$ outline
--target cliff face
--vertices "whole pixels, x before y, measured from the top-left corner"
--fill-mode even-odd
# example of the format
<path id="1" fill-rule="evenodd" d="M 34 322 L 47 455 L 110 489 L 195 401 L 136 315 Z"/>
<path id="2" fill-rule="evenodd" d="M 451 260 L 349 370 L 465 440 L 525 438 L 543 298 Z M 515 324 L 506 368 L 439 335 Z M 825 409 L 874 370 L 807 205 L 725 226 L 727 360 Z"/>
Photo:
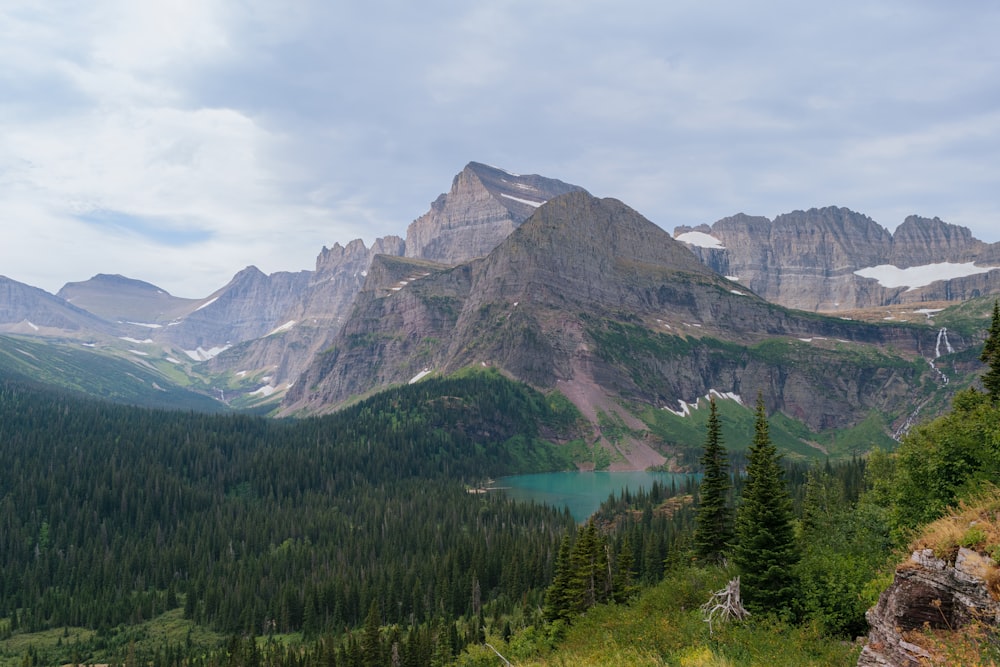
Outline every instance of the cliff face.
<path id="1" fill-rule="evenodd" d="M 752 396 L 762 389 L 770 409 L 784 410 L 816 429 L 853 425 L 875 407 L 891 412 L 905 410 L 913 389 L 929 378 L 932 368 L 911 363 L 916 355 L 932 356 L 937 332 L 926 328 L 880 326 L 805 315 L 769 304 L 710 270 L 667 234 L 621 202 L 573 192 L 551 200 L 486 256 L 454 267 L 402 258 L 377 257 L 344 327 L 289 391 L 282 408 L 286 414 L 323 411 L 386 386 L 409 382 L 427 372 L 446 374 L 464 367 L 492 366 L 542 389 L 557 387 L 587 415 L 616 412 L 621 398 L 662 408 L 693 400 L 711 390 Z M 967 344 L 957 338 L 950 343 L 958 349 Z"/>
<path id="2" fill-rule="evenodd" d="M 364 282 L 375 257 L 381 255 L 398 256 L 403 254 L 404 243 L 400 237 L 391 236 L 377 239 L 369 249 L 360 238 L 342 246 L 338 243 L 331 248 L 323 248 L 317 258 L 315 271 L 306 273 L 307 280 L 292 293 L 279 290 L 279 294 L 289 298 L 275 300 L 282 305 L 267 312 L 267 324 L 263 332 L 210 360 L 206 365 L 213 372 L 267 371 L 272 387 L 282 388 L 293 382 L 304 370 L 318 351 L 328 345 L 343 325 Z"/>
<path id="3" fill-rule="evenodd" d="M 736 280 L 764 298 L 788 307 L 812 311 L 831 312 L 926 301 L 955 301 L 1000 292 L 1000 244 L 986 244 L 974 239 L 967 228 L 912 215 L 892 234 L 866 216 L 841 208 L 830 207 L 781 215 L 772 220 L 740 214 L 697 229 L 679 227 L 675 232 L 706 265 Z"/>
<path id="4" fill-rule="evenodd" d="M 995 566 L 990 558 L 970 549 L 960 548 L 953 564 L 936 557 L 930 548 L 914 551 L 909 561 L 898 568 L 892 585 L 882 593 L 876 606 L 869 610 L 866 616 L 870 626 L 868 641 L 857 663 L 860 667 L 915 667 L 926 664 L 941 664 L 934 660 L 933 649 L 927 646 L 920 634 L 928 630 L 959 632 L 973 622 L 995 627 L 1000 624 L 1000 607 L 986 582 Z"/>
<path id="5" fill-rule="evenodd" d="M 406 240 L 406 256 L 453 265 L 486 255 L 523 222 L 544 202 L 556 196 L 582 188 L 536 175 L 517 175 L 472 161 L 454 179 L 449 193 L 440 195 L 432 204 L 429 211 L 408 226 Z"/>

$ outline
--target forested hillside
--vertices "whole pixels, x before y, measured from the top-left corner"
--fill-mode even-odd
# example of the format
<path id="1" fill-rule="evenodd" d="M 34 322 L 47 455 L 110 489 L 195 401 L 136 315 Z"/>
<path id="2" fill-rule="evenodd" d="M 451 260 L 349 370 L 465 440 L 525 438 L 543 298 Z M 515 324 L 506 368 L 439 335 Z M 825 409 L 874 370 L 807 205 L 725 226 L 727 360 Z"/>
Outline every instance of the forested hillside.
<path id="1" fill-rule="evenodd" d="M 98 629 L 98 639 L 81 649 L 84 658 L 114 651 L 115 628 L 147 620 L 178 606 L 189 620 L 227 634 L 303 633 L 307 637 L 360 626 L 374 605 L 379 622 L 417 629 L 428 622 L 539 603 L 551 575 L 559 539 L 573 523 L 569 515 L 538 506 L 515 505 L 499 496 L 469 494 L 466 483 L 505 473 L 558 469 L 569 464 L 554 445 L 539 436 L 572 438 L 576 413 L 552 406 L 542 395 L 496 375 L 475 374 L 461 379 L 429 381 L 380 395 L 332 417 L 289 422 L 249 417 L 162 412 L 86 401 L 64 395 L 39 392 L 9 381 L 0 386 L 0 599 L 0 629 L 5 636 L 63 627 Z M 68 654 L 36 656 L 40 664 L 70 660 Z M 456 636 L 453 651 L 465 641 Z"/>

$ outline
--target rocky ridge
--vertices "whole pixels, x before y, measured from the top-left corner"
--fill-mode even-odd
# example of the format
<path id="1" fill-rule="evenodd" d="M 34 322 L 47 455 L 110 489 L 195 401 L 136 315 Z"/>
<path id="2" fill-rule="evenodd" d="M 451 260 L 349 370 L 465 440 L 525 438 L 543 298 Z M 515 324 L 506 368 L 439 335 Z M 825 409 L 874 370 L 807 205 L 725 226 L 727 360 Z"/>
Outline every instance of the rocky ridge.
<path id="1" fill-rule="evenodd" d="M 453 265 L 486 255 L 523 222 L 542 204 L 553 197 L 583 188 L 557 180 L 534 175 L 520 175 L 471 161 L 454 179 L 450 191 L 439 196 L 431 205 L 431 209 L 408 226 L 406 238 L 406 256 Z"/>
<path id="2" fill-rule="evenodd" d="M 835 312 L 909 303 L 965 300 L 988 294 L 1000 293 L 1000 243 L 987 244 L 973 238 L 969 229 L 934 219 L 910 216 L 892 234 L 868 217 L 845 208 L 829 207 L 783 214 L 773 219 L 738 214 L 709 225 L 675 228 L 675 237 L 683 241 L 702 262 L 723 274 L 732 277 L 763 298 L 788 307 L 820 312 Z"/>
<path id="3" fill-rule="evenodd" d="M 882 326 L 805 315 L 769 304 L 709 269 L 666 233 L 618 200 L 595 198 L 584 192 L 572 192 L 549 201 L 485 257 L 454 266 L 403 258 L 376 257 L 348 320 L 327 349 L 310 365 L 283 400 L 284 415 L 325 411 L 386 386 L 414 381 L 429 373 L 447 374 L 465 367 L 491 366 L 542 389 L 558 388 L 587 415 L 594 415 L 595 437 L 601 437 L 598 412 L 617 415 L 627 425 L 633 417 L 619 407 L 621 399 L 662 407 L 690 402 L 712 390 L 750 395 L 764 388 L 769 407 L 800 419 L 816 430 L 854 424 L 874 407 L 900 412 L 931 368 L 900 359 L 875 359 L 870 366 L 857 366 L 856 352 L 841 353 L 842 345 L 857 349 L 890 347 L 913 358 L 931 354 L 937 333 L 924 327 Z M 633 440 L 617 448 L 625 461 L 651 460 L 648 443 Z M 758 353 L 754 345 L 784 337 L 779 355 Z"/>

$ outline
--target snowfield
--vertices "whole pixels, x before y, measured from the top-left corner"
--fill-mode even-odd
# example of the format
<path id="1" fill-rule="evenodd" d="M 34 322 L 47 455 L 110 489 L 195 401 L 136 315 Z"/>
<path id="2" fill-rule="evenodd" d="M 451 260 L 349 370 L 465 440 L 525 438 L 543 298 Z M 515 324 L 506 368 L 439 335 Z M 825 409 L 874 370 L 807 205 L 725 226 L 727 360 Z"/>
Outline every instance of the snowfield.
<path id="1" fill-rule="evenodd" d="M 888 288 L 909 287 L 908 291 L 927 286 L 937 281 L 954 279 L 989 272 L 1000 267 L 977 267 L 974 262 L 962 263 L 956 263 L 944 262 L 901 269 L 892 265 L 881 265 L 858 270 L 853 273 L 864 278 L 874 279 L 882 286 Z"/>

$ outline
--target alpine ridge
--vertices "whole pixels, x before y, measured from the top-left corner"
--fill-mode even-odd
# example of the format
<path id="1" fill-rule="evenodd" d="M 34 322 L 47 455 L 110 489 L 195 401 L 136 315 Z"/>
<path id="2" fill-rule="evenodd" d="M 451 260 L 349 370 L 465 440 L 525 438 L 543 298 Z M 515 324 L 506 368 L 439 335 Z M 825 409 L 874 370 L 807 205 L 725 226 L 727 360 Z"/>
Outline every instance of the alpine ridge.
<path id="1" fill-rule="evenodd" d="M 714 391 L 741 395 L 764 391 L 771 410 L 781 410 L 818 430 L 852 425 L 863 419 L 874 406 L 902 415 L 912 388 L 925 381 L 934 369 L 877 351 L 888 345 L 912 360 L 932 353 L 938 332 L 919 327 L 877 325 L 813 316 L 772 305 L 708 268 L 668 234 L 619 201 L 574 191 L 548 201 L 485 257 L 452 266 L 405 258 L 377 257 L 347 321 L 328 349 L 316 358 L 284 398 L 282 414 L 320 413 L 391 385 L 415 381 L 429 374 L 447 375 L 464 368 L 491 367 L 543 390 L 558 389 L 578 407 L 594 428 L 594 437 L 618 455 L 621 467 L 640 467 L 665 462 L 665 448 L 642 435 L 609 442 L 601 429 L 608 416 L 639 434 L 645 427 L 624 404 L 671 407 Z"/>
<path id="2" fill-rule="evenodd" d="M 865 215 L 844 208 L 829 207 L 778 215 L 774 220 L 740 214 L 720 220 L 710 226 L 676 227 L 675 237 L 685 242 L 700 260 L 722 274 L 730 276 L 764 298 L 788 307 L 820 312 L 837 312 L 905 304 L 944 301 L 960 301 L 1000 292 L 1000 243 L 987 244 L 975 239 L 967 228 L 928 218 L 909 215 L 893 234 Z"/>

